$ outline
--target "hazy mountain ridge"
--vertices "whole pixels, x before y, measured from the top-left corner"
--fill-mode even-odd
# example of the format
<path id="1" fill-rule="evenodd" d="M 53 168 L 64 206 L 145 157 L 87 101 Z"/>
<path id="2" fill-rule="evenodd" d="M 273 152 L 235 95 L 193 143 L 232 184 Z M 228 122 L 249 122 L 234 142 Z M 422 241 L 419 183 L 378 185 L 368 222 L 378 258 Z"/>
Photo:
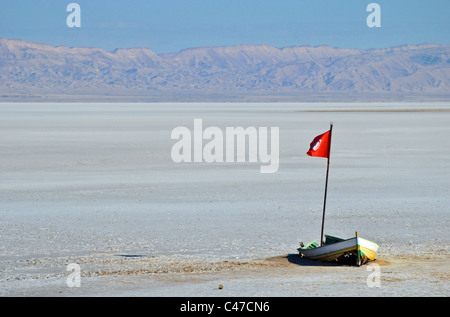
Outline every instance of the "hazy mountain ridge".
<path id="1" fill-rule="evenodd" d="M 316 47 L 306 46 L 278 48 L 267 45 L 246 45 L 191 48 L 175 53 L 157 55 L 148 48 L 119 49 L 109 52 L 99 48 L 59 47 L 19 40 L 0 39 L 0 94 L 37 95 L 62 94 L 73 95 L 111 95 L 172 96 L 190 94 L 198 97 L 216 95 L 224 96 L 236 94 L 248 94 L 278 96 L 298 96 L 317 93 L 334 94 L 408 94 L 450 96 L 450 47 L 436 44 L 411 45 L 382 49 L 361 50 L 320 46 Z"/>

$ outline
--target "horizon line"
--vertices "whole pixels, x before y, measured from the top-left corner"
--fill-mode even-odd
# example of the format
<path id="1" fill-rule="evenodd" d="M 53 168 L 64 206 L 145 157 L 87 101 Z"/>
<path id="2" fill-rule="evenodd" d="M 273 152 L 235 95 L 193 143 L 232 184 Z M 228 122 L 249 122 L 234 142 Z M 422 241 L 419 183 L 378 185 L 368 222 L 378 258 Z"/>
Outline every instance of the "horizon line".
<path id="1" fill-rule="evenodd" d="M 401 44 L 393 46 L 389 46 L 380 48 L 370 48 L 364 49 L 352 47 L 334 46 L 329 44 L 309 45 L 311 44 L 293 45 L 279 47 L 265 43 L 243 43 L 231 45 L 215 45 L 197 46 L 187 47 L 176 51 L 161 53 L 157 53 L 150 47 L 145 46 L 127 47 L 128 48 L 121 47 L 117 47 L 111 50 L 106 49 L 99 46 L 79 46 L 57 45 L 36 41 L 30 41 L 18 38 L 8 38 L 0 37 L 0 40 L 15 41 L 20 41 L 33 44 L 37 44 L 49 46 L 55 48 L 67 48 L 72 49 L 76 48 L 93 49 L 99 49 L 113 54 L 119 50 L 147 49 L 159 56 L 162 55 L 177 54 L 185 51 L 206 48 L 229 48 L 243 46 L 266 46 L 277 49 L 281 51 L 285 49 L 294 48 L 299 48 L 308 47 L 313 48 L 328 47 L 336 49 L 344 49 L 355 50 L 363 52 L 367 51 L 391 49 L 406 47 L 435 46 L 445 47 L 446 46 L 450 46 L 450 44 L 444 44 L 433 42 L 426 42 L 418 44 Z"/>

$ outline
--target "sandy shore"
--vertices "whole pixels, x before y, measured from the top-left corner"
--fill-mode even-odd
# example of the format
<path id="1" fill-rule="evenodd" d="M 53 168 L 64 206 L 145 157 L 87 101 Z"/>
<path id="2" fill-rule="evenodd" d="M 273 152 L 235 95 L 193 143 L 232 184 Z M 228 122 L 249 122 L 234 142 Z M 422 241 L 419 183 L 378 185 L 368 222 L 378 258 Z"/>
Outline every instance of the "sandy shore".
<path id="1" fill-rule="evenodd" d="M 174 261 L 170 259 L 164 259 L 103 256 L 95 255 L 77 259 L 84 271 L 79 288 L 67 286 L 65 273 L 48 273 L 56 270 L 57 266 L 64 267 L 68 262 L 59 258 L 32 260 L 20 267 L 16 267 L 21 273 L 15 272 L 3 281 L 9 289 L 3 290 L 5 296 L 135 296 L 216 297 L 250 297 L 333 296 L 448 296 L 449 287 L 448 258 L 444 257 L 433 258 L 427 257 L 386 256 L 360 268 L 322 263 L 301 259 L 296 253 L 262 260 L 209 262 L 188 260 Z M 369 287 L 371 270 L 374 264 L 379 265 L 380 275 L 380 283 L 376 286 Z"/>
<path id="2" fill-rule="evenodd" d="M 449 296 L 449 226 L 450 126 L 450 105 L 445 103 L 423 104 L 163 104 L 0 104 L 0 170 L 2 177 L 0 184 L 0 296 L 394 296 Z M 259 163 L 174 163 L 171 159 L 171 130 L 178 126 L 192 127 L 194 118 L 202 118 L 204 126 L 280 127 L 280 167 L 276 174 L 260 174 Z M 356 230 L 363 237 L 381 244 L 376 262 L 380 270 L 380 287 L 369 287 L 370 266 L 356 267 L 328 265 L 302 259 L 295 254 L 299 242 L 319 239 L 326 161 L 305 156 L 313 137 L 327 130 L 330 121 L 334 121 L 332 153 L 325 233 L 345 238 L 353 236 Z M 80 268 L 80 287 L 69 287 L 67 266 L 75 262 Z"/>

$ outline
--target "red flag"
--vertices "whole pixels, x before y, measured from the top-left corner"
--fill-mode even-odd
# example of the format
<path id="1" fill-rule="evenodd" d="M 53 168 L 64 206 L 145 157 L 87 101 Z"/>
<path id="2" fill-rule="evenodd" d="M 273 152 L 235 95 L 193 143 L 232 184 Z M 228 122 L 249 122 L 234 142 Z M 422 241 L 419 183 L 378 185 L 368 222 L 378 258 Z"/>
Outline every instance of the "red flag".
<path id="1" fill-rule="evenodd" d="M 307 155 L 311 156 L 329 158 L 329 154 L 330 134 L 330 130 L 326 132 L 314 138 L 314 139 L 310 144 L 310 148 L 308 152 L 307 151 Z"/>

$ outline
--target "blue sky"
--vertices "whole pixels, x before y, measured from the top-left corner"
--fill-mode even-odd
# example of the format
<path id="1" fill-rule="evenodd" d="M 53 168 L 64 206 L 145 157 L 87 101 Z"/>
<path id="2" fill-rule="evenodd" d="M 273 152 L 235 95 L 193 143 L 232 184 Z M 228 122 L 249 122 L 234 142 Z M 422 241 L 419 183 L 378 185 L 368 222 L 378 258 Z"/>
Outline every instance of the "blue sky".
<path id="1" fill-rule="evenodd" d="M 310 45 L 327 45 L 360 49 L 379 48 L 408 44 L 433 43 L 450 44 L 450 0 L 286 0 L 108 0 L 2 0 L 0 6 L 0 38 L 15 38 L 55 45 L 101 47 L 107 50 L 118 48 L 148 47 L 157 53 L 176 52 L 182 49 L 191 47 L 248 44 L 266 44 L 278 47 Z M 70 2 L 77 2 L 81 7 L 81 28 L 67 28 L 66 19 L 69 14 L 65 9 Z M 372 2 L 378 3 L 381 8 L 381 28 L 369 28 L 365 20 L 370 13 L 366 11 L 367 5 Z"/>

